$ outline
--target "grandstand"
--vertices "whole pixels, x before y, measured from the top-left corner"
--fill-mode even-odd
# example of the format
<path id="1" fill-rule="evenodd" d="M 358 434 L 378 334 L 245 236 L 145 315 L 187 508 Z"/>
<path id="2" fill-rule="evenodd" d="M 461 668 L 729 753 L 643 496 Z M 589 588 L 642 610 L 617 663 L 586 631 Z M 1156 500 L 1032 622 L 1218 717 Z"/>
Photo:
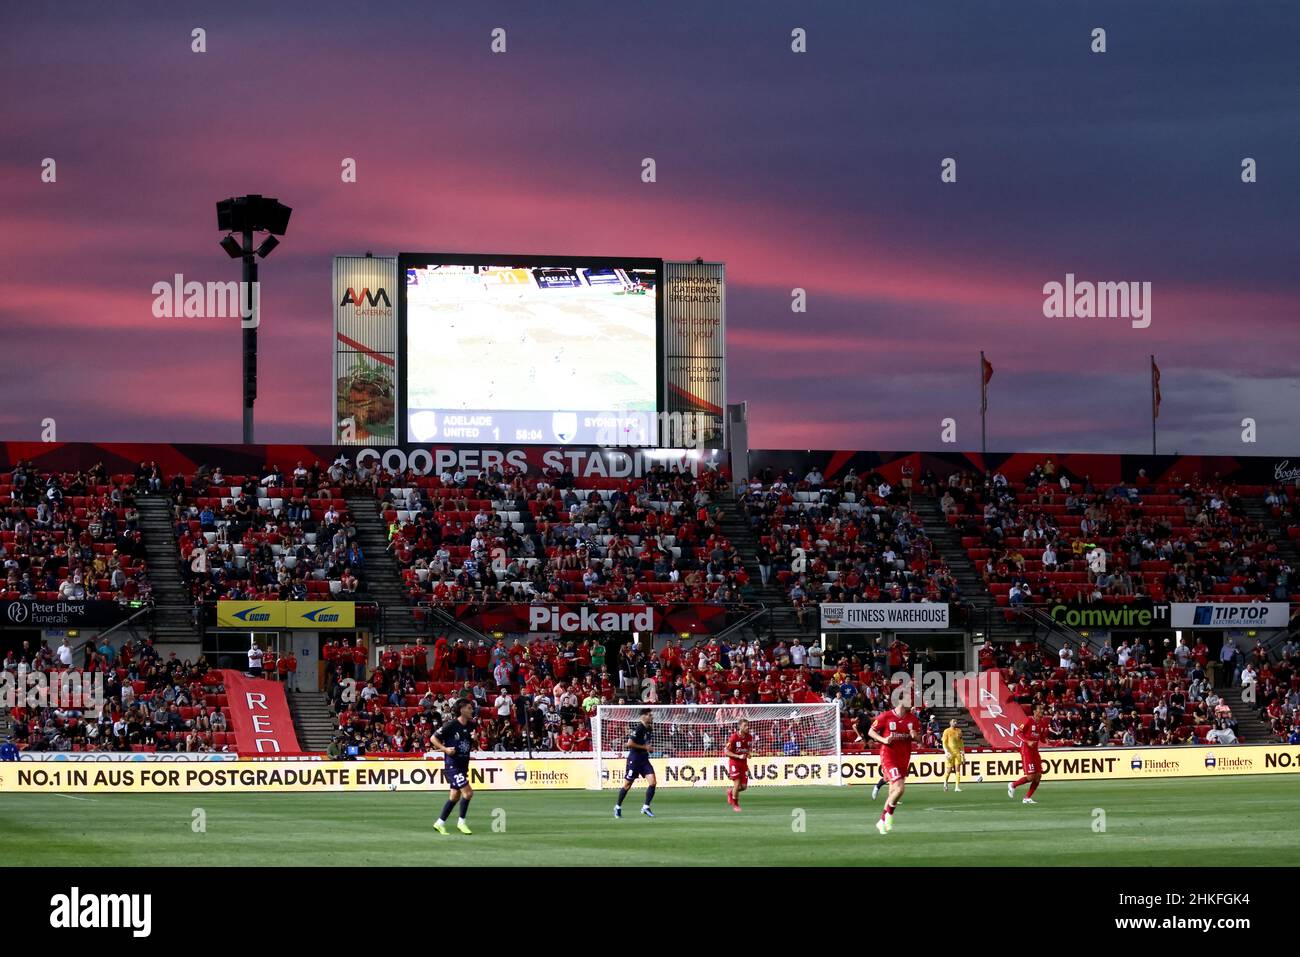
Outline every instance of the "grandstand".
<path id="1" fill-rule="evenodd" d="M 279 451 L 265 448 L 175 472 L 145 462 L 132 472 L 49 468 L 18 460 L 0 478 L 7 502 L 0 531 L 9 601 L 67 599 L 112 602 L 122 613 L 102 629 L 109 652 L 155 647 L 179 661 L 193 684 L 218 665 L 244 667 L 248 637 L 217 622 L 221 602 L 343 601 L 356 606 L 355 627 L 338 637 L 321 630 L 303 678 L 285 673 L 290 633 L 264 633 L 267 672 L 284 680 L 304 748 L 321 752 L 354 743 L 370 753 L 421 754 L 451 699 L 471 695 L 479 705 L 483 751 L 570 753 L 590 746 L 589 717 L 595 705 L 641 700 L 675 703 L 840 701 L 847 752 L 858 747 L 851 723 L 888 705 L 888 675 L 900 669 L 997 668 L 1018 701 L 1046 703 L 1058 742 L 1080 746 L 1288 740 L 1297 727 L 1297 661 L 1287 628 L 1266 631 L 1220 662 L 1222 632 L 1096 635 L 1050 613 L 1053 608 L 1156 607 L 1172 602 L 1290 602 L 1297 508 L 1284 487 L 1187 476 L 1098 483 L 1042 459 L 1016 477 L 957 468 L 942 476 L 902 465 L 826 477 L 818 469 L 770 469 L 732 484 L 722 470 L 676 470 L 657 464 L 633 480 L 583 476 L 568 469 L 499 467 L 421 474 L 338 453 L 278 462 Z M 949 605 L 954 652 L 938 638 L 877 631 L 841 647 L 819 626 L 818 606 L 830 603 Z M 540 634 L 528 620 L 532 607 L 653 608 L 656 634 L 633 649 L 628 634 Z M 183 727 L 129 739 L 132 750 L 223 750 L 232 739 L 190 735 L 199 716 L 182 710 Z M 48 643 L 7 647 L 7 668 L 58 669 Z M 115 735 L 25 739 L 23 748 L 109 749 Z M 132 682 L 153 680 L 113 668 L 97 637 L 78 648 L 89 666 Z M 120 696 L 101 719 L 105 733 L 128 709 Z M 925 715 L 936 723 L 964 713 L 949 706 Z M 978 729 L 966 720 L 970 741 L 983 745 Z M 82 459 L 103 449 L 67 447 Z"/>
<path id="2" fill-rule="evenodd" d="M 748 577 L 735 550 L 718 527 L 715 472 L 698 477 L 658 468 L 639 480 L 580 480 L 553 469 L 534 479 L 503 472 L 488 473 L 458 485 L 447 477 L 421 477 L 410 487 L 377 489 L 393 550 L 413 601 L 447 608 L 468 600 L 483 603 L 604 599 L 613 602 L 659 603 L 712 601 L 739 606 Z"/>
<path id="3" fill-rule="evenodd" d="M 194 753 L 239 751 L 239 739 L 232 729 L 231 712 L 220 673 L 213 671 L 202 656 L 196 661 L 178 660 L 173 653 L 163 660 L 149 638 L 141 642 L 127 641 L 115 648 L 107 642 L 101 651 L 87 647 L 84 665 L 71 668 L 89 689 L 96 674 L 103 682 L 105 700 L 99 705 L 70 700 L 54 707 L 17 707 L 10 710 L 7 732 L 23 751 L 60 753 L 96 751 L 119 753 Z M 61 671 L 53 657 L 38 656 L 31 666 L 38 671 Z"/>
<path id="4" fill-rule="evenodd" d="M 5 573 L 4 599 L 149 601 L 151 589 L 142 542 L 140 513 L 135 504 L 135 493 L 144 486 L 127 474 L 108 476 L 101 465 L 70 473 L 37 470 L 30 462 L 19 462 L 0 478 L 0 499 L 4 508 L 0 520 L 0 557 Z"/>

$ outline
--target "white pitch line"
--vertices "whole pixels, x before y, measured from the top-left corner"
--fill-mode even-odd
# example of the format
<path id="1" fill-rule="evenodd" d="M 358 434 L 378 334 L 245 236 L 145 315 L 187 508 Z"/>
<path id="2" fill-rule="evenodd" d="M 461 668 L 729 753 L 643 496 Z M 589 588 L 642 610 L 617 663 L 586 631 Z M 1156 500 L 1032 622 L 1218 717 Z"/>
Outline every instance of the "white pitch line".
<path id="1" fill-rule="evenodd" d="M 69 794 L 65 794 L 58 792 L 51 792 L 56 796 L 76 800 L 86 801 L 92 803 L 98 803 L 91 799 Z"/>

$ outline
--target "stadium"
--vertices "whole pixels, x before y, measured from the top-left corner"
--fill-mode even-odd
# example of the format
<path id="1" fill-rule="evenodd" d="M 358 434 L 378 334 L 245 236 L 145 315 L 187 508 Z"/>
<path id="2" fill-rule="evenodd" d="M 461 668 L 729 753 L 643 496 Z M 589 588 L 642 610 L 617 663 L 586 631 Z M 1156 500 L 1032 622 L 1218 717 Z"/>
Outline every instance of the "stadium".
<path id="1" fill-rule="evenodd" d="M 672 464 L 642 451 L 579 448 L 577 471 L 542 465 L 551 448 L 68 445 L 7 445 L 3 489 L 15 527 L 2 533 L 10 565 L 3 634 L 7 689 L 47 707 L 10 707 L 3 728 L 19 759 L 2 783 L 9 826 L 28 828 L 49 815 L 50 795 L 91 798 L 127 828 L 138 804 L 257 815 L 253 833 L 239 829 L 226 862 L 248 859 L 241 842 L 323 864 L 362 832 L 335 829 L 339 817 L 427 829 L 448 776 L 433 740 L 459 700 L 473 703 L 472 785 L 484 810 L 482 842 L 438 852 L 480 863 L 527 864 L 549 852 L 559 821 L 589 818 L 565 852 L 571 863 L 710 863 L 699 849 L 757 828 L 751 863 L 807 863 L 810 845 L 792 812 L 835 850 L 813 851 L 823 863 L 887 863 L 898 851 L 866 841 L 882 759 L 860 730 L 906 693 L 922 725 L 909 771 L 908 863 L 977 863 L 1042 860 L 1042 839 L 1075 826 L 1060 861 L 1144 862 L 1157 844 L 1165 864 L 1192 863 L 1201 850 L 1181 841 L 1189 822 L 1229 800 L 1244 808 L 1217 859 L 1231 865 L 1287 862 L 1300 729 L 1294 680 L 1297 649 L 1287 577 L 1300 527 L 1271 461 L 1084 455 L 1054 457 L 859 452 L 789 453 L 732 449 L 721 467 L 690 449 Z M 644 707 L 653 713 L 660 821 L 631 839 L 608 814 L 623 774 L 624 741 Z M 1043 808 L 1007 801 L 1006 785 L 1021 777 L 1019 730 L 1036 704 L 1045 707 Z M 754 731 L 742 820 L 731 820 L 725 741 L 742 716 Z M 950 793 L 940 736 L 952 721 L 963 731 L 964 755 Z M 159 848 L 142 833 L 138 860 L 115 839 L 102 844 L 105 861 L 147 863 Z M 223 861 L 218 840 L 190 847 L 182 833 L 168 854 Z M 386 470 L 381 461 L 443 460 L 442 473 Z M 1103 840 L 1078 823 L 1113 801 Z M 609 478 L 617 457 L 644 461 L 633 478 Z M 507 461 L 520 450 L 525 464 L 466 468 L 461 461 Z M 1087 552 L 1074 553 L 1093 514 Z M 68 849 L 84 862 L 95 843 Z M 429 849 L 408 843 L 411 864 Z"/>
<path id="2" fill-rule="evenodd" d="M 10 335 L 0 414 L 0 841 L 6 863 L 51 929 L 127 927 L 169 942 L 195 868 L 280 868 L 270 934 L 290 934 L 284 900 L 320 901 L 344 882 L 409 881 L 398 866 L 505 892 L 531 868 L 608 868 L 612 889 L 645 867 L 705 872 L 675 903 L 715 911 L 769 885 L 711 886 L 715 869 L 852 868 L 895 889 L 865 897 L 880 920 L 922 880 L 927 903 L 960 898 L 962 927 L 980 919 L 956 886 L 1057 895 L 1022 925 L 1059 930 L 1069 901 L 1098 928 L 1159 916 L 1172 929 L 1252 930 L 1283 911 L 1255 890 L 1300 854 L 1300 434 L 1294 426 L 1294 196 L 1254 177 L 1256 157 L 1289 144 L 1229 110 L 1192 123 L 1183 58 L 1224 34 L 1228 73 L 1244 49 L 1281 64 L 1274 42 L 1297 18 L 1276 8 L 1185 28 L 1167 62 L 1136 69 L 1110 43 L 1152 42 L 1170 13 L 1096 5 L 1103 26 L 1018 8 L 1007 74 L 1038 79 L 1010 90 L 955 53 L 960 119 L 907 63 L 953 29 L 917 12 L 795 11 L 764 2 L 730 40 L 654 25 L 615 63 L 532 10 L 445 13 L 437 43 L 466 46 L 427 75 L 424 13 L 403 2 L 404 31 L 368 24 L 329 2 L 294 42 L 255 37 L 290 20 L 237 3 L 207 24 L 113 17 L 76 3 L 78 45 L 116 36 L 132 67 L 88 55 L 15 117 L 41 173 L 4 187 L 15 287 L 0 311 Z M 840 16 L 899 43 L 878 83 L 920 126 L 844 87 L 862 79 Z M 216 131 L 165 135 L 167 159 L 119 136 L 156 110 L 246 129 L 238 155 L 222 156 Z M 1164 186 L 1152 174 L 1187 136 L 1204 136 L 1201 159 Z M 1087 150 L 1052 117 L 1053 104 L 1103 130 Z M 997 169 L 1018 143 L 1060 178 Z M 326 95 L 310 78 L 342 61 L 363 70 Z M 111 896 L 130 887 L 155 911 L 109 915 Z M 18 30 L 34 44 L 64 20 L 43 10 Z M 772 134 L 766 100 L 801 117 L 786 139 Z M 1002 37 L 970 11 L 954 15 L 973 37 Z M 1096 90 L 1134 114 L 1111 127 Z M 1137 75 L 1155 84 L 1139 105 L 1124 100 Z M 1119 229 L 1093 202 L 1136 210 Z M 1203 220 L 1179 205 L 1203 187 Z M 556 63 L 588 70 L 577 92 Z M 162 23 L 185 42 L 161 55 Z M 844 128 L 863 109 L 877 132 Z M 11 69 L 44 69 L 31 49 Z M 114 127 L 98 126 L 110 89 Z M 1269 87 L 1247 76 L 1234 96 Z"/>

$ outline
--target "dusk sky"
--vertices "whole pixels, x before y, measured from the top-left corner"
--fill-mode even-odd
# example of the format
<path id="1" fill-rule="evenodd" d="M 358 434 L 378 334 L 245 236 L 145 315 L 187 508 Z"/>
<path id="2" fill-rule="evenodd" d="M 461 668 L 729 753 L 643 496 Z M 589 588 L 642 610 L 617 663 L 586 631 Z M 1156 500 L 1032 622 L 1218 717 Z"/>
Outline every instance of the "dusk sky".
<path id="1" fill-rule="evenodd" d="M 276 196 L 295 210 L 283 245 L 263 263 L 258 441 L 328 442 L 332 384 L 330 267 L 334 253 L 444 251 L 696 258 L 728 264 L 729 402 L 748 401 L 753 448 L 941 449 L 940 419 L 957 419 L 958 449 L 979 449 L 978 351 L 994 364 L 988 421 L 989 450 L 1150 451 L 1148 353 L 1162 369 L 1161 452 L 1300 454 L 1300 4 L 1293 2 L 926 2 L 566 3 L 60 2 L 5 6 L 0 51 L 0 252 L 6 373 L 0 380 L 0 440 L 35 440 L 50 416 L 62 441 L 239 441 L 239 321 L 154 318 L 152 286 L 158 281 L 238 279 L 238 265 L 218 247 L 214 202 L 251 191 Z M 1151 326 L 1138 330 L 1126 319 L 1045 319 L 1043 286 L 1070 273 L 1085 281 L 1152 283 Z M 1242 418 L 1257 420 L 1258 445 L 1241 444 Z M 807 289 L 807 314 L 790 312 L 793 288 Z M 343 158 L 357 159 L 357 183 L 340 182 Z M 657 183 L 640 182 L 642 158 L 656 159 Z M 507 53 L 490 52 L 494 27 L 507 30 Z M 1241 182 L 1243 158 L 1258 162 L 1258 183 Z M 944 157 L 957 160 L 957 182 L 939 181 Z M 207 53 L 190 52 L 193 28 L 206 29 Z M 806 29 L 808 53 L 791 52 L 793 28 Z M 1107 53 L 1090 52 L 1095 27 L 1106 29 Z M 57 183 L 41 182 L 44 158 L 57 161 Z"/>

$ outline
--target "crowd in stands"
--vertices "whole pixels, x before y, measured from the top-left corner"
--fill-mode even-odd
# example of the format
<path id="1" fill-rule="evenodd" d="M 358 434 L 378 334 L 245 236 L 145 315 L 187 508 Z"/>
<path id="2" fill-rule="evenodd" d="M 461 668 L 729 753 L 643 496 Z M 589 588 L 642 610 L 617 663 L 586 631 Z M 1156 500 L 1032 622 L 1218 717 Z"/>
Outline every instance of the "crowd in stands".
<path id="1" fill-rule="evenodd" d="M 1087 604 L 1198 600 L 1204 598 L 1226 601 L 1289 601 L 1295 573 L 1261 523 L 1248 519 L 1240 496 L 1263 492 L 1255 488 L 1243 490 L 1217 476 L 1208 480 L 1171 478 L 1168 484 L 1154 485 L 1142 471 L 1132 483 L 1094 484 L 1089 475 L 1077 480 L 1061 473 L 1050 458 L 1030 471 L 1023 482 L 1011 482 L 1001 473 L 953 473 L 942 485 L 940 507 L 963 537 L 963 544 L 1000 605 L 1055 603 Z"/>
<path id="2" fill-rule="evenodd" d="M 964 602 L 957 583 L 914 510 L 914 491 L 933 497 L 1000 604 L 1291 600 L 1294 570 L 1264 526 L 1251 519 L 1241 497 L 1258 494 L 1290 538 L 1300 540 L 1300 505 L 1286 486 L 1240 488 L 1218 477 L 1107 484 L 1067 475 L 1049 458 L 1015 482 L 998 472 L 913 476 L 909 465 L 895 484 L 880 474 L 762 473 L 736 491 L 741 511 L 758 539 L 756 583 L 723 528 L 722 477 L 708 468 L 695 474 L 659 465 L 635 479 L 577 478 L 565 469 L 530 476 L 508 465 L 423 476 L 341 458 L 327 466 L 299 462 L 287 474 L 272 464 L 254 475 L 226 475 L 219 466 L 167 478 L 155 462 L 141 462 L 133 474 L 41 471 L 22 461 L 0 479 L 0 560 L 7 598 L 150 600 L 136 496 L 146 493 L 171 499 L 182 570 L 194 601 L 365 596 L 366 564 L 345 495 L 354 489 L 376 496 L 388 528 L 388 546 L 413 602 L 448 606 L 502 603 L 669 604 L 696 602 L 746 609 L 760 584 L 784 591 L 803 624 L 816 628 L 818 602 Z M 454 699 L 471 696 L 479 706 L 482 750 L 581 750 L 590 746 L 589 715 L 599 703 L 837 702 L 847 728 L 888 706 L 887 674 L 935 663 L 900 641 L 832 660 L 815 645 L 672 641 L 656 654 L 632 644 L 607 648 L 597 639 L 478 642 L 444 636 L 432 645 L 388 650 L 372 669 L 365 648 L 327 646 L 327 684 L 339 722 L 340 742 L 373 751 L 423 752 Z M 1037 645 L 990 646 L 980 651 L 981 668 L 999 668 L 1019 701 L 1045 704 L 1056 742 L 1086 745 L 1234 742 L 1240 732 L 1223 689 L 1251 686 L 1258 718 L 1275 739 L 1300 743 L 1300 661 L 1293 641 L 1271 656 L 1262 648 L 1212 655 L 1195 636 L 1175 646 L 1126 643 L 1047 654 Z M 110 694 L 102 712 L 18 714 L 23 747 L 218 750 L 229 746 L 221 691 L 204 661 L 160 661 L 149 643 L 128 642 L 118 650 L 88 647 L 82 670 L 103 673 Z M 10 651 L 5 670 L 67 671 L 64 649 Z M 270 656 L 267 671 L 284 678 L 290 662 Z"/>
<path id="3" fill-rule="evenodd" d="M 1293 744 L 1300 744 L 1300 645 L 1292 636 L 1280 648 L 1276 656 L 1262 653 L 1263 649 L 1257 648 L 1250 658 L 1241 662 L 1239 681 L 1243 687 L 1252 686 L 1255 713 L 1267 727 L 1268 733 L 1273 739 Z"/>
<path id="4" fill-rule="evenodd" d="M 225 475 L 221 469 L 200 468 L 191 476 L 177 474 L 165 488 L 172 500 L 182 571 L 195 603 L 219 600 L 312 600 L 320 598 L 354 599 L 365 595 L 365 559 L 344 494 L 347 488 L 372 486 L 376 476 L 371 466 L 352 467 L 344 456 L 325 468 L 318 462 L 306 467 L 300 460 L 289 475 L 270 464 L 258 475 Z"/>
<path id="5" fill-rule="evenodd" d="M 333 755 L 354 746 L 363 751 L 423 754 L 456 700 L 472 699 L 478 707 L 478 750 L 507 752 L 590 750 L 590 718 L 600 704 L 768 704 L 798 702 L 835 702 L 846 729 L 846 751 L 863 747 L 851 730 L 857 717 L 871 717 L 890 706 L 885 670 L 908 670 L 913 665 L 912 653 L 902 641 L 890 649 L 880 646 L 878 660 L 844 656 L 833 663 L 826 661 L 819 645 L 738 643 L 706 639 L 687 647 L 674 638 L 655 654 L 631 643 L 608 648 L 597 639 L 478 642 L 443 637 L 431 649 L 410 645 L 383 652 L 378 668 L 367 668 L 368 650 L 346 642 L 326 648 L 330 705 L 339 722 Z"/>
<path id="6" fill-rule="evenodd" d="M 637 479 L 575 478 L 570 471 L 550 468 L 533 478 L 510 466 L 488 468 L 471 475 L 459 469 L 436 476 L 405 475 L 380 482 L 378 493 L 388 527 L 389 547 L 400 568 L 413 603 L 460 604 L 585 602 L 665 605 L 694 601 L 742 608 L 752 595 L 740 554 L 721 532 L 717 493 L 723 484 L 716 471 L 703 468 L 698 475 L 659 464 Z"/>
<path id="7" fill-rule="evenodd" d="M 473 642 L 443 638 L 432 649 L 419 645 L 388 648 L 371 670 L 368 649 L 345 641 L 327 646 L 328 688 L 339 731 L 330 753 L 336 757 L 351 744 L 368 753 L 424 754 L 457 699 L 471 699 L 478 705 L 478 749 L 501 752 L 590 750 L 590 718 L 600 704 L 686 704 L 834 702 L 840 710 L 846 753 L 867 747 L 858 730 L 891 704 L 889 674 L 936 667 L 932 653 L 914 654 L 904 641 L 878 642 L 861 655 L 838 655 L 832 663 L 817 644 L 701 641 L 688 648 L 674 640 L 654 655 L 631 645 L 607 648 L 599 639 Z M 1063 746 L 1122 746 L 1238 743 L 1240 729 L 1224 689 L 1252 687 L 1255 714 L 1274 740 L 1300 744 L 1300 646 L 1291 639 L 1271 656 L 1261 643 L 1246 654 L 1230 642 L 1217 658 L 1200 639 L 1151 649 L 1141 641 L 1049 651 L 1034 641 L 980 647 L 980 668 L 999 670 L 1014 699 L 1028 710 L 1042 703 L 1050 725 L 1049 744 Z M 85 646 L 80 667 L 66 639 L 57 649 L 24 647 L 7 653 L 2 668 L 16 679 L 36 670 L 50 676 L 78 671 L 87 690 L 97 674 L 105 692 L 102 707 L 74 700 L 12 710 L 11 739 L 22 749 L 53 751 L 111 750 L 211 752 L 235 749 L 221 678 L 204 661 L 161 660 L 149 640 Z M 922 709 L 923 749 L 937 747 L 940 729 L 935 716 Z"/>
<path id="8" fill-rule="evenodd" d="M 1279 523 L 1288 539 L 1300 546 L 1300 496 L 1298 487 L 1294 484 L 1289 487 L 1278 483 L 1269 489 L 1264 500 L 1265 507 L 1269 509 L 1273 518 Z"/>
<path id="9" fill-rule="evenodd" d="M 131 476 L 109 476 L 101 463 L 84 472 L 41 472 L 29 462 L 18 462 L 9 473 L 0 475 L 0 570 L 3 574 L 4 599 L 149 601 L 152 597 Z"/>
<path id="10" fill-rule="evenodd" d="M 1200 637 L 1150 646 L 1140 639 L 1113 647 L 1108 638 L 1097 648 L 1065 644 L 1055 653 L 1038 642 L 1021 641 L 999 645 L 986 641 L 978 653 L 981 671 L 998 670 L 1014 699 L 1029 711 L 1040 703 L 1051 724 L 1051 744 L 1081 746 L 1199 744 L 1236 744 L 1242 730 L 1226 697 L 1230 689 L 1250 689 L 1242 698 L 1255 701 L 1254 710 L 1274 738 L 1300 744 L 1300 649 L 1290 640 L 1273 656 L 1260 642 L 1246 654 L 1229 638 L 1216 657 Z"/>
<path id="11" fill-rule="evenodd" d="M 204 657 L 194 661 L 159 656 L 150 639 L 125 641 L 116 649 L 107 639 L 97 647 L 89 641 L 78 653 L 66 640 L 52 650 L 45 641 L 36 649 L 25 641 L 21 649 L 8 651 L 2 666 L 17 694 L 17 706 L 9 710 L 9 738 L 20 750 L 62 752 L 76 751 L 149 752 L 234 752 L 237 742 L 230 728 L 230 715 L 219 672 L 211 671 Z M 36 698 L 36 672 L 46 692 Z"/>
<path id="12" fill-rule="evenodd" d="M 908 465 L 896 486 L 876 472 L 862 477 L 851 470 L 841 479 L 828 482 L 816 468 L 799 480 L 792 473 L 757 476 L 739 491 L 739 503 L 759 542 L 756 556 L 763 584 L 774 582 L 786 594 L 803 626 L 817 626 L 816 606 L 821 602 L 940 602 L 961 605 L 963 598 L 951 569 L 937 552 L 912 504 L 913 479 Z M 927 472 L 921 479 L 921 487 L 931 488 L 936 479 Z"/>

